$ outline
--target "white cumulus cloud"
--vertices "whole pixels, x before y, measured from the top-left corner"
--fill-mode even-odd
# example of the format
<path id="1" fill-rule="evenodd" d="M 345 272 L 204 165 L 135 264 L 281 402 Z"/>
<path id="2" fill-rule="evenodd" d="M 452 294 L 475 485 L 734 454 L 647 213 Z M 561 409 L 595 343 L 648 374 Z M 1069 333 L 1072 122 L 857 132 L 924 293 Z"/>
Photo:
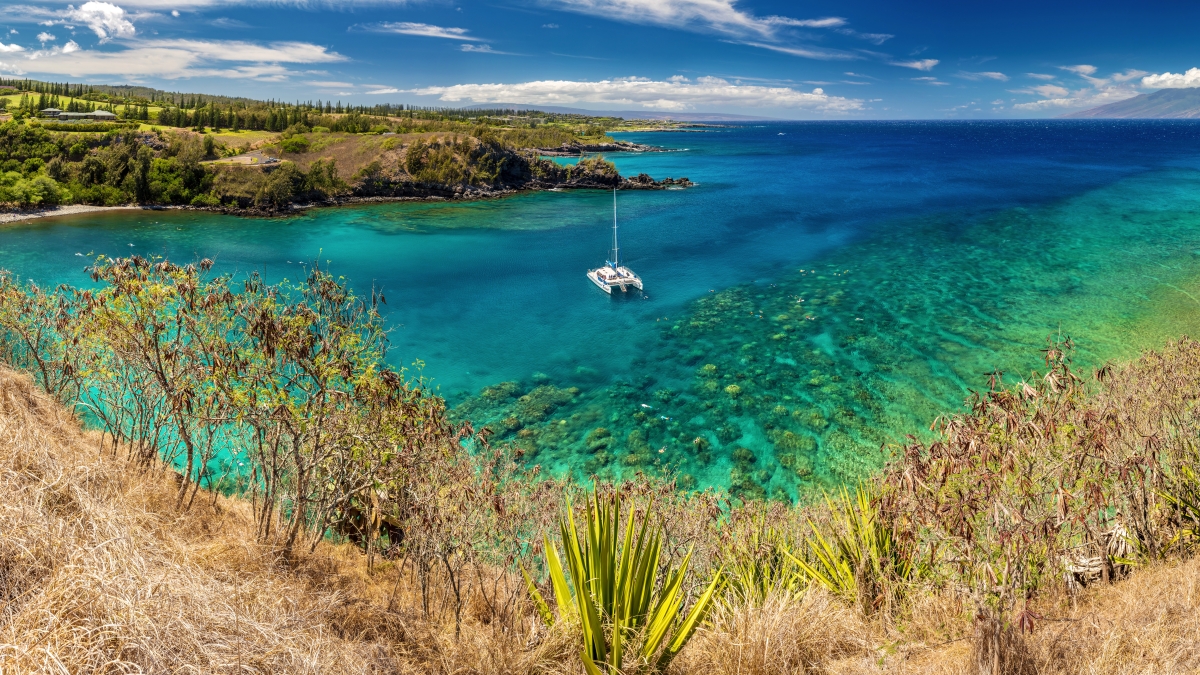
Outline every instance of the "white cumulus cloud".
<path id="1" fill-rule="evenodd" d="M 136 33 L 135 27 L 127 17 L 124 9 L 111 3 L 92 0 L 85 3 L 77 9 L 72 7 L 67 10 L 66 16 L 68 20 L 84 24 L 103 40 L 115 37 L 124 38 L 132 38 Z"/>
<path id="2" fill-rule="evenodd" d="M 25 51 L 24 47 L 17 44 L 11 44 L 7 45 L 3 43 L 0 43 L 0 53 L 12 53 Z"/>
<path id="3" fill-rule="evenodd" d="M 1169 88 L 1189 88 L 1200 87 L 1200 68 L 1194 67 L 1180 74 L 1168 72 L 1160 74 L 1153 74 L 1143 77 L 1141 83 L 1143 87 L 1160 89 Z"/>
<path id="4" fill-rule="evenodd" d="M 54 41 L 57 39 L 56 36 L 47 32 L 42 32 L 37 35 L 38 41 L 43 43 L 45 42 Z"/>
<path id="5" fill-rule="evenodd" d="M 694 109 L 699 106 L 791 108 L 823 113 L 843 114 L 861 110 L 864 101 L 829 95 L 819 88 L 806 92 L 787 87 L 775 87 L 735 84 L 717 77 L 702 77 L 691 80 L 680 77 L 662 80 L 631 77 L 592 81 L 546 80 L 520 83 L 464 84 L 413 89 L 404 92 L 424 96 L 437 96 L 441 101 L 452 102 L 470 101 L 480 103 L 515 102 L 537 105 L 563 105 L 584 103 L 608 105 L 635 105 L 657 110 L 676 111 Z M 387 89 L 372 93 L 396 93 Z"/>

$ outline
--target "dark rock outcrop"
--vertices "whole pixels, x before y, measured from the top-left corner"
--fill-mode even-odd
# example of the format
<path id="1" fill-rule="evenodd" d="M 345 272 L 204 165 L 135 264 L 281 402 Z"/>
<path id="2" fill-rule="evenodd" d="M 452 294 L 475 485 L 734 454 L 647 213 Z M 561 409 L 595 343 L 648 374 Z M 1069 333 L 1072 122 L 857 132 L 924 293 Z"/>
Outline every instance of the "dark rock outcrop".
<path id="1" fill-rule="evenodd" d="M 624 141 L 618 141 L 611 143 L 582 144 L 577 142 L 569 144 L 565 143 L 558 147 L 538 148 L 534 150 L 539 154 L 545 156 L 579 156 L 592 153 L 630 152 L 667 152 L 667 149 Z"/>

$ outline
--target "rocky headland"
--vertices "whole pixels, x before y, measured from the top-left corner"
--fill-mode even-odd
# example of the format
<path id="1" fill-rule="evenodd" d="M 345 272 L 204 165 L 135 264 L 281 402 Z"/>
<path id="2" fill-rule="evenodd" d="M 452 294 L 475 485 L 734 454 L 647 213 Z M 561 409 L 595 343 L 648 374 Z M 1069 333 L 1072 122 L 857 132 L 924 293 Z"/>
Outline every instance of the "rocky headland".
<path id="1" fill-rule="evenodd" d="M 536 148 L 535 150 L 539 155 L 555 157 L 573 157 L 588 154 L 620 152 L 669 152 L 669 149 L 625 141 L 616 141 L 609 143 L 584 143 L 576 142 L 563 144 L 557 147 L 550 147 Z"/>

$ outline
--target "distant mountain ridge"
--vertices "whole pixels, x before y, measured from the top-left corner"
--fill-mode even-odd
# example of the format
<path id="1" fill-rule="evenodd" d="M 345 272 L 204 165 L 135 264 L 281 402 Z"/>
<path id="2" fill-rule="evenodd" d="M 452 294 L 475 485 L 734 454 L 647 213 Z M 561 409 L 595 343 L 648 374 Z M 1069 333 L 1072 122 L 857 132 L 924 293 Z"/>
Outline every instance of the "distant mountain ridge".
<path id="1" fill-rule="evenodd" d="M 1086 110 L 1062 115 L 1062 118 L 1080 119 L 1087 118 L 1102 118 L 1183 119 L 1200 118 L 1200 89 L 1164 89 L 1153 93 L 1139 95 L 1132 98 Z"/>
<path id="2" fill-rule="evenodd" d="M 537 111 L 560 114 L 571 114 L 598 117 L 608 116 L 629 119 L 662 120 L 708 122 L 733 121 L 779 121 L 774 118 L 720 113 L 670 112 L 592 110 L 569 107 L 522 104 L 516 103 L 490 103 L 464 107 L 464 109 L 509 109 L 517 111 Z"/>

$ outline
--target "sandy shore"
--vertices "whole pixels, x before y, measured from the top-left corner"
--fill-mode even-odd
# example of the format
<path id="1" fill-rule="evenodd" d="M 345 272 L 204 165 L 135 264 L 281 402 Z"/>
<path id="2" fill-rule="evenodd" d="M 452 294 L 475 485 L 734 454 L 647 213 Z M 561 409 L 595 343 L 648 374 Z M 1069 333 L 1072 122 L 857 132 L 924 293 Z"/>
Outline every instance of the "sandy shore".
<path id="1" fill-rule="evenodd" d="M 91 212 L 139 209 L 143 208 L 135 205 L 123 206 L 66 205 L 62 206 L 20 211 L 0 212 L 0 224 L 16 223 L 41 218 L 71 215 Z"/>

